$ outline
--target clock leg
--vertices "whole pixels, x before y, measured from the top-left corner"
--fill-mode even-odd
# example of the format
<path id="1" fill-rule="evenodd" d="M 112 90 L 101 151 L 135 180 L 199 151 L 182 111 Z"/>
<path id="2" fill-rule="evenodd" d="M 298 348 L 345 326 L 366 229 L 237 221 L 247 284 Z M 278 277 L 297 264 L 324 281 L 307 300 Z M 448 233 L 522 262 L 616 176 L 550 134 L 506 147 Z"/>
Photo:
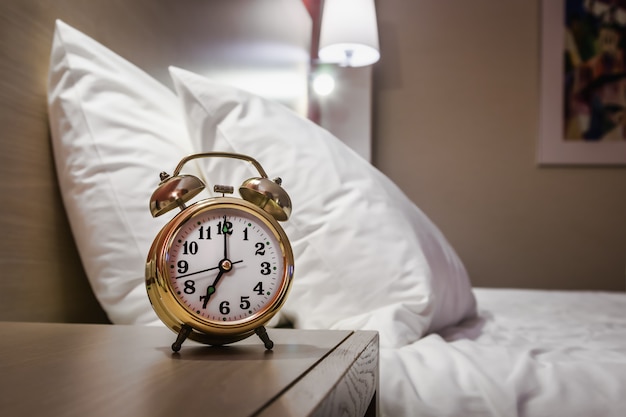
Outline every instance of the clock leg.
<path id="1" fill-rule="evenodd" d="M 270 339 L 264 326 L 261 326 L 255 329 L 256 333 L 259 337 L 264 343 L 266 349 L 271 351 L 274 345 L 274 344 Z"/>
<path id="2" fill-rule="evenodd" d="M 178 352 L 181 348 L 182 344 L 186 339 L 189 335 L 192 329 L 190 326 L 186 325 L 182 325 L 181 329 L 178 334 L 176 341 L 173 343 L 171 347 L 174 352 Z"/>

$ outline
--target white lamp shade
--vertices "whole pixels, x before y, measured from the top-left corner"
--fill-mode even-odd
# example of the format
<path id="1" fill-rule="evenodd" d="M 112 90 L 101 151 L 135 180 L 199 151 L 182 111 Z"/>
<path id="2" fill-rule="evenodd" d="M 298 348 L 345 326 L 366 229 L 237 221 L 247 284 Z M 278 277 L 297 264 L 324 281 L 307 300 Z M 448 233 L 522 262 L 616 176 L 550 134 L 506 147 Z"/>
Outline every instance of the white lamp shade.
<path id="1" fill-rule="evenodd" d="M 321 62 L 337 64 L 356 67 L 369 65 L 378 61 L 380 57 L 376 14 L 374 0 L 324 0 L 324 7 L 322 15 L 319 49 L 318 55 Z"/>

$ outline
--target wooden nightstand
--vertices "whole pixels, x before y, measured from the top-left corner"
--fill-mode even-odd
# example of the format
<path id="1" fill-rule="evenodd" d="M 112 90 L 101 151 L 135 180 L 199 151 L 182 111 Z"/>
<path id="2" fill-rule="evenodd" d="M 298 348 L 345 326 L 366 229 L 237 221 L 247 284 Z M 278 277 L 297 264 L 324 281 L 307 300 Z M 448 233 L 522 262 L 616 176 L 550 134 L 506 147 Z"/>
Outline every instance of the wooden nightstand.
<path id="1" fill-rule="evenodd" d="M 347 331 L 267 329 L 276 345 L 272 351 L 266 351 L 256 336 L 226 347 L 210 347 L 187 341 L 176 355 L 169 348 L 176 335 L 163 327 L 34 323 L 0 323 L 0 410 L 2 415 L 89 416 L 191 416 L 195 417 L 206 416 L 291 416 L 378 415 L 378 336 L 376 332 L 362 331 Z"/>

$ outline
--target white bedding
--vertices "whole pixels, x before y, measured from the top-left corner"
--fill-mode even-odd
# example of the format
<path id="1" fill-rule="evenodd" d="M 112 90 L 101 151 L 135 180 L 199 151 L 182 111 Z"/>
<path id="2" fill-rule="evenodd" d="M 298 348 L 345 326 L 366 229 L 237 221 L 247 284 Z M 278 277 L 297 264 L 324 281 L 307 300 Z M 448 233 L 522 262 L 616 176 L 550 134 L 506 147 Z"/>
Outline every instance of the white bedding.
<path id="1" fill-rule="evenodd" d="M 381 396 L 383 416 L 626 416 L 626 293 L 520 290 L 474 288 L 480 316 L 458 326 L 450 327 L 437 334 L 431 334 L 409 345 L 397 349 L 381 348 Z"/>

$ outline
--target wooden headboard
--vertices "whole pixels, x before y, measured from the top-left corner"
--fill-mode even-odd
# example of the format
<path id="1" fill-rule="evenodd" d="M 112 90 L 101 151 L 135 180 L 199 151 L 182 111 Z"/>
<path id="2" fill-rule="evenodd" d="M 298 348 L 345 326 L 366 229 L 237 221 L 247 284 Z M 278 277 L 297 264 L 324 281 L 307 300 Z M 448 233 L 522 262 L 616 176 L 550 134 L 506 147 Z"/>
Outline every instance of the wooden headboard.
<path id="1" fill-rule="evenodd" d="M 74 242 L 58 188 L 51 148 L 46 101 L 46 81 L 55 19 L 61 19 L 95 39 L 171 87 L 167 66 L 175 65 L 195 72 L 227 77 L 230 71 L 248 74 L 249 79 L 254 79 L 255 70 L 278 68 L 298 74 L 305 84 L 308 73 L 307 59 L 310 46 L 311 20 L 302 2 L 295 0 L 29 0 L 3 0 L 0 4 L 0 168 L 2 174 L 0 216 L 0 320 L 80 322 L 107 323 L 108 319 L 91 291 Z M 276 50 L 303 52 L 275 56 L 265 53 L 255 53 L 254 48 L 262 43 L 287 46 Z M 307 98 L 301 95 L 286 99 L 298 111 Z"/>

